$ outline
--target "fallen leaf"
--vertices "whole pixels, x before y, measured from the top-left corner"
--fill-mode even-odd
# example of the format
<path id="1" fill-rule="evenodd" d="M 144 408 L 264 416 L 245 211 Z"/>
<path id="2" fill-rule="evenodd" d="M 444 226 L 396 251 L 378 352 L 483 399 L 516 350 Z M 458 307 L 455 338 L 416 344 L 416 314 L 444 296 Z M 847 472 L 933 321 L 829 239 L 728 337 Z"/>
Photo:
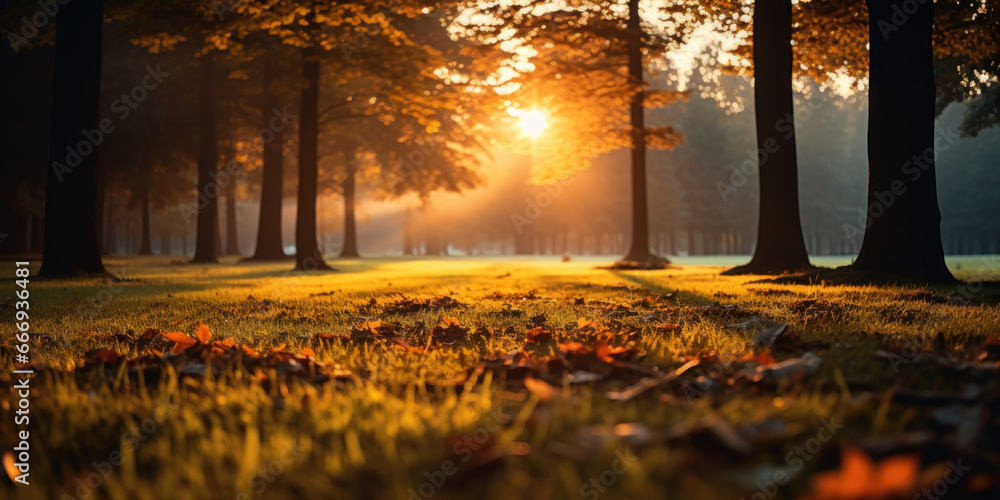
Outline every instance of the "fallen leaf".
<path id="1" fill-rule="evenodd" d="M 13 450 L 4 451 L 2 458 L 3 467 L 7 475 L 11 481 L 13 483 L 17 477 L 21 475 L 19 470 L 15 464 L 15 454 Z"/>
<path id="2" fill-rule="evenodd" d="M 819 474 L 812 479 L 813 494 L 812 498 L 816 500 L 833 500 L 878 499 L 902 496 L 910 492 L 915 485 L 919 469 L 919 459 L 917 455 L 898 455 L 887 458 L 877 464 L 865 453 L 853 447 L 848 446 L 843 449 L 841 459 L 841 469 Z"/>
<path id="3" fill-rule="evenodd" d="M 550 329 L 543 327 L 536 327 L 527 331 L 526 336 L 526 344 L 536 345 L 552 341 L 553 339 L 553 334 Z"/>
<path id="4" fill-rule="evenodd" d="M 198 339 L 203 343 L 208 343 L 211 335 L 208 326 L 202 323 L 197 329 L 195 334 Z"/>
<path id="5" fill-rule="evenodd" d="M 562 393 L 560 390 L 546 382 L 529 377 L 527 377 L 522 382 L 529 392 L 537 396 L 540 402 L 547 403 L 553 400 L 561 399 Z"/>
<path id="6" fill-rule="evenodd" d="M 196 343 L 195 339 L 189 337 L 185 334 L 180 332 L 168 332 L 166 333 L 161 333 L 164 337 L 173 342 L 180 345 L 193 345 Z"/>

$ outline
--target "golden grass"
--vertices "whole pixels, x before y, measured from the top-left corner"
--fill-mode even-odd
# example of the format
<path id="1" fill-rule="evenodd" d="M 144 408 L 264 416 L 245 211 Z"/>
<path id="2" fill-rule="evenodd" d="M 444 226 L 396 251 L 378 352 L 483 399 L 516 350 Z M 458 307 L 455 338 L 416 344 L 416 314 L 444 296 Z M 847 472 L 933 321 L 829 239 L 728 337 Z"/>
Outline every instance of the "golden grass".
<path id="1" fill-rule="evenodd" d="M 937 303 L 912 299 L 912 288 L 749 285 L 753 278 L 717 276 L 722 267 L 692 266 L 663 271 L 596 271 L 594 261 L 563 263 L 538 259 L 515 262 L 498 259 L 334 261 L 338 273 L 289 273 L 289 263 L 194 266 L 160 258 L 123 258 L 110 260 L 108 268 L 128 281 L 36 281 L 31 284 L 32 331 L 52 335 L 54 340 L 32 342 L 32 361 L 63 370 L 77 366 L 87 351 L 103 345 L 134 356 L 132 347 L 96 342 L 93 337 L 153 328 L 191 333 L 198 324 L 208 324 L 215 338 L 230 337 L 261 349 L 286 343 L 293 352 L 307 346 L 315 334 L 342 334 L 366 319 L 433 326 L 441 316 L 455 316 L 463 326 L 483 325 L 492 335 L 421 354 L 352 343 L 325 345 L 316 349 L 319 362 L 341 365 L 362 376 L 355 382 L 264 387 L 244 369 L 198 380 L 169 373 L 153 388 L 87 374 L 74 381 L 72 375 L 49 370 L 32 381 L 32 486 L 0 489 L 19 498 L 55 498 L 93 491 L 94 498 L 407 498 L 449 461 L 458 463 L 458 472 L 433 491 L 435 498 L 580 498 L 582 484 L 609 468 L 625 442 L 615 437 L 616 424 L 640 424 L 656 432 L 715 416 L 738 425 L 774 416 L 788 423 L 782 443 L 744 457 L 714 456 L 694 441 L 635 450 L 640 461 L 620 476 L 606 498 L 666 498 L 682 492 L 684 498 L 738 497 L 755 488 L 735 479 L 764 464 L 783 465 L 783 451 L 814 435 L 822 417 L 849 423 L 837 442 L 900 433 L 922 424 L 907 407 L 893 404 L 881 409 L 839 385 L 836 380 L 865 378 L 882 387 L 898 381 L 919 389 L 952 387 L 956 381 L 907 364 L 899 374 L 870 355 L 885 338 L 917 338 L 944 332 L 954 349 L 996 334 L 997 304 Z M 612 318 L 598 302 L 619 303 L 675 292 L 680 307 L 730 303 L 760 316 L 786 322 L 805 339 L 853 345 L 826 351 L 820 372 L 800 383 L 779 385 L 772 394 L 740 394 L 720 405 L 642 397 L 623 402 L 608 401 L 600 386 L 564 387 L 563 397 L 542 405 L 533 394 L 506 390 L 501 382 L 463 383 L 467 369 L 489 354 L 524 348 L 524 333 L 530 318 L 545 313 L 549 325 L 561 326 L 581 318 L 623 321 L 640 329 L 640 336 L 615 341 L 645 352 L 644 362 L 672 370 L 684 355 L 715 350 L 723 360 L 735 360 L 752 351 L 750 333 L 726 327 L 727 320 L 679 315 L 680 335 L 665 337 L 638 317 Z M 447 294 L 468 308 L 389 315 L 381 311 L 398 294 L 421 299 Z M 453 442 L 485 428 L 501 412 L 508 421 L 489 440 L 506 458 L 491 460 L 482 453 L 456 452 Z M 4 390 L 0 426 L 8 449 L 12 444 L 14 392 Z M 821 314 L 798 309 L 805 298 L 828 302 Z M 997 279 L 968 263 L 960 274 L 977 279 Z M 537 300 L 496 299 L 493 294 L 524 294 L 536 289 Z M 808 487 L 806 472 L 789 484 L 790 492 Z M 582 457 L 557 451 L 561 443 L 587 451 Z M 122 458 L 105 477 L 100 473 L 116 451 Z M 0 341 L 10 346 L 14 330 L 3 324 Z M 5 353 L 1 367 L 6 378 L 14 364 Z M 955 290 L 940 287 L 930 291 L 943 298 Z M 581 432 L 597 442 L 594 446 L 581 444 Z M 805 471 L 819 470 L 822 461 L 814 460 Z M 553 345 L 542 345 L 538 354 L 552 353 Z M 362 309 L 373 298 L 379 307 Z"/>

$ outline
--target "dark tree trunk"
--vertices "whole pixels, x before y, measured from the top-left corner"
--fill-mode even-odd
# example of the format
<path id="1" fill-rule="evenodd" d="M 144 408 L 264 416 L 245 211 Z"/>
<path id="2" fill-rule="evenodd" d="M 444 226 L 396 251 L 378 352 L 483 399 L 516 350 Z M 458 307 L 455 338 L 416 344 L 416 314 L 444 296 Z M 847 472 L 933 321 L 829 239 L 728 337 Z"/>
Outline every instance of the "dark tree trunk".
<path id="1" fill-rule="evenodd" d="M 435 231 L 431 230 L 426 233 L 425 240 L 425 254 L 429 256 L 436 256 L 443 255 L 446 253 L 442 244 L 444 239 Z"/>
<path id="2" fill-rule="evenodd" d="M 109 255 L 104 246 L 106 241 L 104 236 L 105 232 L 105 209 L 108 190 L 107 173 L 98 172 L 98 185 L 97 214 L 96 221 L 98 242 L 100 249 L 101 256 Z"/>
<path id="3" fill-rule="evenodd" d="M 162 256 L 171 255 L 171 239 L 169 231 L 163 233 L 160 237 L 160 255 Z"/>
<path id="4" fill-rule="evenodd" d="M 756 0 L 753 17 L 753 46 L 755 111 L 758 154 L 763 160 L 759 165 L 759 180 L 760 204 L 756 248 L 749 264 L 728 270 L 723 274 L 779 274 L 812 269 L 806 250 L 801 226 L 798 196 L 797 167 L 792 80 L 792 0 Z"/>
<path id="5" fill-rule="evenodd" d="M 141 238 L 141 243 L 138 252 L 139 255 L 153 255 L 152 249 L 150 229 L 150 204 L 148 172 L 141 172 L 142 177 L 140 189 L 140 196 Z"/>
<path id="6" fill-rule="evenodd" d="M 283 179 L 283 161 L 284 125 L 274 130 L 271 124 L 273 110 L 278 106 L 274 85 L 274 72 L 271 65 L 266 65 L 264 73 L 264 95 L 262 111 L 262 126 L 271 129 L 274 134 L 272 139 L 263 145 L 262 185 L 261 190 L 260 211 L 255 251 L 252 260 L 274 260 L 287 258 L 284 251 L 282 231 Z"/>
<path id="7" fill-rule="evenodd" d="M 209 53 L 202 56 L 200 62 L 199 126 L 198 187 L 197 199 L 198 207 L 195 253 L 191 263 L 217 263 L 218 207 L 219 187 L 216 182 L 217 166 L 217 139 L 215 101 L 215 88 L 213 55 Z"/>
<path id="8" fill-rule="evenodd" d="M 870 19 L 870 64 L 868 149 L 869 158 L 868 220 L 861 249 L 852 269 L 903 279 L 934 283 L 951 282 L 955 280 L 945 264 L 940 231 L 941 216 L 938 205 L 934 158 L 934 128 L 936 88 L 933 69 L 932 32 L 934 9 L 932 2 L 915 2 L 916 8 L 907 21 L 883 35 L 879 22 L 888 23 L 896 11 L 896 2 L 888 0 L 868 0 Z"/>
<path id="9" fill-rule="evenodd" d="M 521 232 L 515 232 L 515 255 L 535 255 L 534 242 L 534 226 L 531 224 L 521 226 Z"/>
<path id="10" fill-rule="evenodd" d="M 414 255 L 415 253 L 414 249 L 412 212 L 408 209 L 405 209 L 402 217 L 402 233 L 403 255 Z"/>
<path id="11" fill-rule="evenodd" d="M 106 197 L 106 213 L 104 226 L 105 228 L 105 233 L 104 254 L 110 255 L 118 252 L 118 240 L 115 221 L 113 217 L 115 197 L 112 195 Z"/>
<path id="12" fill-rule="evenodd" d="M 221 212 L 217 221 L 216 227 L 215 240 L 215 248 L 220 250 L 224 248 L 223 244 L 222 235 L 222 229 L 223 225 L 222 221 Z"/>
<path id="13" fill-rule="evenodd" d="M 235 178 L 230 178 L 226 188 L 226 232 L 225 255 L 242 255 L 239 248 L 237 218 L 236 189 L 236 182 Z"/>
<path id="14" fill-rule="evenodd" d="M 344 242 L 339 256 L 342 258 L 356 258 L 360 257 L 357 247 L 357 235 L 355 211 L 356 199 L 355 200 L 356 188 L 356 146 L 350 145 L 345 149 L 346 177 L 342 185 L 343 189 L 345 207 L 344 234 Z"/>
<path id="15" fill-rule="evenodd" d="M 317 152 L 318 136 L 318 115 L 320 72 L 320 62 L 316 48 L 305 48 L 303 54 L 302 75 L 307 85 L 302 89 L 300 102 L 299 175 L 296 226 L 296 270 L 306 270 L 329 269 L 320 253 L 317 240 L 317 206 L 318 160 Z"/>
<path id="16" fill-rule="evenodd" d="M 43 258 L 39 276 L 50 277 L 70 277 L 107 274 L 101 259 L 97 218 L 100 213 L 98 194 L 99 167 L 96 150 L 98 146 L 84 136 L 81 131 L 96 135 L 100 129 L 99 114 L 103 35 L 103 0 L 80 0 L 61 5 L 57 18 L 49 156 L 50 167 L 47 171 Z M 67 148 L 74 150 L 73 156 L 79 156 L 78 164 L 70 168 Z M 85 143 L 91 147 L 82 150 L 77 146 Z"/>
<path id="17" fill-rule="evenodd" d="M 639 0 L 629 0 L 628 39 L 628 70 L 630 83 L 637 87 L 630 103 L 631 139 L 631 172 L 632 224 L 631 239 L 625 256 L 622 260 L 626 262 L 637 263 L 646 267 L 663 268 L 667 260 L 652 253 L 649 247 L 649 229 L 646 169 L 646 138 L 644 120 L 644 86 L 642 52 L 643 36 L 639 14 Z"/>

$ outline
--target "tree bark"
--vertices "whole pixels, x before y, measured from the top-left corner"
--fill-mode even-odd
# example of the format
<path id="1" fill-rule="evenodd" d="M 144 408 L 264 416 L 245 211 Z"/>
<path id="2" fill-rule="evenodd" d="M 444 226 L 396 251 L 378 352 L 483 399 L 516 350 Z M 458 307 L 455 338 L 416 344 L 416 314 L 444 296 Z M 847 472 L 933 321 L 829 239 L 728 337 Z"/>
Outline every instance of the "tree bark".
<path id="1" fill-rule="evenodd" d="M 99 115 L 103 36 L 103 0 L 79 0 L 62 5 L 57 16 L 49 155 L 46 184 L 46 202 L 43 256 L 39 276 L 56 278 L 107 275 L 101 259 L 97 218 L 100 213 L 98 194 L 99 168 L 97 154 L 98 145 L 84 137 L 81 131 L 94 135 L 100 134 Z M 78 157 L 78 163 L 72 167 L 71 156 Z M 83 144 L 90 145 L 81 150 Z"/>
<path id="2" fill-rule="evenodd" d="M 278 105 L 274 86 L 274 72 L 271 65 L 266 65 L 264 72 L 264 95 L 262 111 L 262 126 L 270 128 L 274 132 L 273 139 L 263 145 L 263 155 L 261 196 L 258 228 L 255 251 L 252 260 L 275 260 L 287 258 L 284 251 L 282 231 L 283 179 L 283 161 L 284 127 L 271 128 L 272 112 Z"/>
<path id="3" fill-rule="evenodd" d="M 118 240 L 115 221 L 113 217 L 115 197 L 112 195 L 106 195 L 106 213 L 104 226 L 105 228 L 105 241 L 103 251 L 105 255 L 110 255 L 118 252 Z"/>
<path id="4" fill-rule="evenodd" d="M 425 241 L 425 254 L 429 256 L 438 256 L 443 255 L 446 253 L 442 244 L 443 243 L 443 239 L 437 231 L 430 230 L 426 232 Z"/>
<path id="5" fill-rule="evenodd" d="M 649 247 L 649 229 L 646 169 L 646 138 L 644 120 L 644 101 L 642 47 L 642 31 L 639 14 L 639 0 L 629 0 L 628 39 L 628 70 L 630 82 L 637 87 L 630 102 L 631 143 L 632 233 L 626 254 L 622 260 L 631 263 L 637 263 L 649 268 L 663 268 L 669 261 L 652 253 Z"/>
<path id="6" fill-rule="evenodd" d="M 191 263 L 217 263 L 218 205 L 219 187 L 216 182 L 217 166 L 217 133 L 216 126 L 214 64 L 212 53 L 201 56 L 200 62 L 199 127 L 198 186 L 197 201 L 199 209 L 197 215 L 195 253 Z"/>
<path id="7" fill-rule="evenodd" d="M 141 238 L 141 243 L 138 252 L 139 255 L 153 255 L 152 249 L 150 229 L 150 204 L 148 172 L 141 172 L 142 177 L 140 189 L 140 196 Z"/>
<path id="8" fill-rule="evenodd" d="M 357 150 L 356 146 L 352 144 L 347 146 L 345 150 L 346 176 L 342 186 L 343 190 L 345 207 L 344 232 L 344 242 L 339 257 L 342 258 L 360 258 L 357 246 L 357 235 L 355 211 L 356 199 L 355 200 L 356 188 L 356 156 Z"/>
<path id="9" fill-rule="evenodd" d="M 226 188 L 226 232 L 225 255 L 242 255 L 239 249 L 237 218 L 237 206 L 235 197 L 236 189 L 236 182 L 235 178 L 230 178 Z"/>
<path id="10" fill-rule="evenodd" d="M 108 191 L 107 171 L 98 173 L 98 190 L 96 228 L 101 257 L 108 255 L 105 245 L 106 239 L 104 238 L 105 230 L 105 210 Z"/>
<path id="11" fill-rule="evenodd" d="M 534 226 L 534 222 L 515 228 L 514 240 L 515 238 L 515 255 L 535 255 L 534 240 L 535 229 Z"/>
<path id="12" fill-rule="evenodd" d="M 306 84 L 302 90 L 300 103 L 299 152 L 299 175 L 296 226 L 296 270 L 306 270 L 329 269 L 319 250 L 317 239 L 317 213 L 318 155 L 317 149 L 318 139 L 318 115 L 320 72 L 320 62 L 316 48 L 308 47 L 303 50 L 302 74 Z"/>
<path id="13" fill-rule="evenodd" d="M 402 217 L 402 235 L 403 255 L 414 255 L 413 227 L 412 214 L 409 208 L 405 208 Z"/>
<path id="14" fill-rule="evenodd" d="M 160 239 L 160 255 L 163 256 L 172 255 L 171 246 L 171 239 L 169 230 L 162 232 Z"/>
<path id="15" fill-rule="evenodd" d="M 753 46 L 755 114 L 758 156 L 761 160 L 758 168 L 760 201 L 756 249 L 749 264 L 728 270 L 724 274 L 779 274 L 804 271 L 812 269 L 805 246 L 800 219 L 792 83 L 792 0 L 756 0 L 753 17 Z"/>
<path id="16" fill-rule="evenodd" d="M 933 68 L 932 33 L 934 11 L 933 2 L 914 2 L 915 10 L 904 24 L 888 24 L 896 29 L 883 31 L 883 23 L 890 23 L 897 8 L 891 0 L 868 0 L 870 43 L 869 123 L 868 136 L 869 172 L 867 224 L 861 249 L 852 270 L 876 273 L 892 278 L 933 283 L 953 282 L 954 278 L 945 264 L 940 229 L 941 216 L 938 205 L 934 157 L 934 127 L 936 87 Z"/>

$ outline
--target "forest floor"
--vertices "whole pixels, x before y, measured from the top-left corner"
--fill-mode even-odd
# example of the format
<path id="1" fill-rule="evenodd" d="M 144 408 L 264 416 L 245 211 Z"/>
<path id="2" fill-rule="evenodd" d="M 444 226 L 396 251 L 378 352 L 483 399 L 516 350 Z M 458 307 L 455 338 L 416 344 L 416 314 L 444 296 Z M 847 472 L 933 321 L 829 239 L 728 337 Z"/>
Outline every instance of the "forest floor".
<path id="1" fill-rule="evenodd" d="M 1000 291 L 979 287 L 979 282 L 1000 279 L 1000 257 L 967 257 L 950 262 L 965 285 L 923 288 L 768 284 L 755 277 L 722 277 L 721 266 L 691 265 L 660 271 L 596 270 L 597 260 L 505 259 L 332 260 L 338 272 L 289 272 L 290 263 L 199 265 L 153 257 L 108 259 L 108 268 L 124 280 L 33 281 L 29 284 L 31 316 L 30 487 L 0 479 L 3 498 L 328 498 L 641 499 L 898 498 L 994 498 L 1000 487 Z M 17 391 L 5 388 L 0 399 L 0 450 L 7 475 L 16 474 Z M 7 320 L 0 328 L 0 381 L 13 387 L 15 329 Z M 14 311 L 13 291 L 3 293 L 2 310 Z M 13 262 L 0 265 L 14 290 Z"/>

